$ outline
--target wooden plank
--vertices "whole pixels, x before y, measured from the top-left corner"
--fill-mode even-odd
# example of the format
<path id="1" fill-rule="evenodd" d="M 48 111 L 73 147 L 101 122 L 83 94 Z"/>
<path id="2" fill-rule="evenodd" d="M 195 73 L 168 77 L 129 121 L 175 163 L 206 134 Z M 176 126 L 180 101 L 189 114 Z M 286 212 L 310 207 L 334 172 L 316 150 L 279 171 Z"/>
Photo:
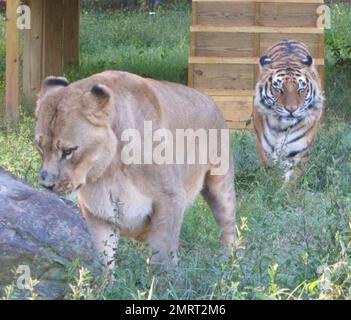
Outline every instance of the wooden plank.
<path id="1" fill-rule="evenodd" d="M 251 98 L 250 100 L 244 101 L 216 101 L 217 106 L 218 105 L 222 112 L 225 118 L 228 122 L 239 122 L 241 121 L 246 122 L 251 118 L 252 112 L 253 99 Z"/>
<path id="2" fill-rule="evenodd" d="M 319 36 L 319 56 L 321 60 L 322 58 L 324 62 L 325 57 L 324 44 L 324 34 L 323 34 Z M 322 67 L 321 65 L 318 69 L 321 81 L 322 86 L 324 87 L 325 85 L 325 69 L 324 64 Z"/>
<path id="3" fill-rule="evenodd" d="M 212 97 L 215 102 L 223 103 L 226 102 L 243 102 L 252 103 L 253 101 L 253 99 L 251 95 L 246 95 L 248 96 L 216 96 Z"/>
<path id="4" fill-rule="evenodd" d="M 215 102 L 221 110 L 226 121 L 226 123 L 229 129 L 251 129 L 253 124 L 247 125 L 252 119 L 253 97 L 246 97 L 249 99 L 244 100 L 236 99 L 232 99 L 235 97 L 225 97 L 227 100 L 220 99 L 218 96 Z"/>
<path id="5" fill-rule="evenodd" d="M 18 108 L 20 103 L 19 96 L 19 69 L 20 61 L 19 30 L 17 27 L 17 8 L 21 2 L 18 0 L 12 0 L 7 2 L 6 17 L 7 17 L 6 28 L 6 77 L 5 108 L 6 116 L 13 118 L 17 118 L 18 114 Z"/>
<path id="6" fill-rule="evenodd" d="M 222 64 L 194 64 L 194 87 L 197 88 L 227 90 L 250 90 L 254 88 L 253 73 L 253 65 L 246 65 L 238 64 L 240 65 Z"/>
<path id="7" fill-rule="evenodd" d="M 255 57 L 246 57 L 248 58 L 240 57 L 236 57 L 232 58 L 228 57 L 196 57 L 190 56 L 189 59 L 189 63 L 192 64 L 198 63 L 205 64 L 258 64 L 259 62 L 259 58 Z"/>
<path id="8" fill-rule="evenodd" d="M 255 90 L 230 90 L 212 89 L 200 88 L 196 88 L 196 90 L 197 90 L 208 95 L 213 97 L 218 96 L 232 96 L 230 97 L 239 96 L 254 96 L 255 94 Z"/>
<path id="9" fill-rule="evenodd" d="M 281 27 L 316 27 L 318 17 L 317 13 L 317 9 L 321 4 L 303 4 L 288 3 L 282 2 L 281 4 L 263 3 L 260 4 L 261 8 L 260 17 L 260 25 L 268 27 L 280 28 Z"/>
<path id="10" fill-rule="evenodd" d="M 191 32 L 227 32 L 250 33 L 261 33 L 284 34 L 282 33 L 291 34 L 321 34 L 325 31 L 323 29 L 315 27 L 287 27 L 277 28 L 273 27 L 253 26 L 211 26 L 195 25 L 190 28 Z"/>
<path id="11" fill-rule="evenodd" d="M 253 26 L 255 18 L 254 3 L 197 3 L 197 25 L 205 25 L 214 26 L 218 25 L 223 26 Z"/>
<path id="12" fill-rule="evenodd" d="M 57 76 L 62 75 L 63 71 L 63 0 L 44 0 L 44 11 L 43 34 L 43 69 L 42 69 L 44 77 L 52 75 Z"/>
<path id="13" fill-rule="evenodd" d="M 36 98 L 36 94 L 39 92 L 42 80 L 42 61 L 43 39 L 43 0 L 27 0 L 31 10 L 31 29 L 24 31 L 24 42 L 23 65 L 23 88 L 24 100 L 26 104 L 34 105 Z"/>
<path id="14" fill-rule="evenodd" d="M 260 55 L 260 38 L 261 38 L 260 34 L 256 33 L 257 34 L 253 34 L 253 52 L 255 57 L 259 57 Z M 255 3 L 255 24 L 256 26 L 260 26 L 261 24 L 261 4 L 259 3 Z M 254 68 L 254 81 L 256 82 L 258 78 L 259 72 L 259 67 L 258 62 L 257 64 Z"/>
<path id="15" fill-rule="evenodd" d="M 251 3 L 297 3 L 304 4 L 304 3 L 323 4 L 324 2 L 324 0 L 191 0 L 194 2 L 208 2 L 221 3 L 225 2 L 234 3 L 238 2 Z"/>
<path id="16" fill-rule="evenodd" d="M 191 33 L 190 53 L 191 56 L 194 56 L 196 53 L 196 40 L 197 36 L 195 33 Z M 194 87 L 194 69 L 193 65 L 189 65 L 188 68 L 188 85 L 192 87 Z M 197 4 L 193 2 L 192 5 L 192 24 L 196 25 L 197 23 Z"/>
<path id="17" fill-rule="evenodd" d="M 311 34 L 262 34 L 261 36 L 260 47 L 261 45 L 260 51 L 260 55 L 264 54 L 268 48 L 272 46 L 272 44 L 283 39 L 293 38 L 294 39 L 302 42 L 307 46 L 310 51 L 312 56 L 318 58 L 319 58 L 319 46 L 320 48 L 319 37 L 321 35 Z"/>
<path id="18" fill-rule="evenodd" d="M 257 65 L 259 62 L 259 57 L 250 57 L 246 58 L 240 57 L 231 58 L 227 57 L 191 57 L 193 56 L 189 57 L 189 63 L 192 64 L 248 64 Z M 322 59 L 316 58 L 318 59 L 314 59 L 315 64 L 318 65 L 324 65 L 324 59 Z"/>
<path id="19" fill-rule="evenodd" d="M 68 68 L 79 69 L 80 43 L 80 0 L 73 0 L 67 1 L 64 1 L 64 10 L 63 8 L 64 16 L 63 43 L 63 63 L 64 69 Z"/>
<path id="20" fill-rule="evenodd" d="M 259 56 L 254 54 L 253 47 L 253 42 L 254 34 L 236 33 L 191 33 L 196 35 L 196 50 L 195 54 L 190 54 L 193 56 L 205 56 L 238 57 L 250 57 Z"/>

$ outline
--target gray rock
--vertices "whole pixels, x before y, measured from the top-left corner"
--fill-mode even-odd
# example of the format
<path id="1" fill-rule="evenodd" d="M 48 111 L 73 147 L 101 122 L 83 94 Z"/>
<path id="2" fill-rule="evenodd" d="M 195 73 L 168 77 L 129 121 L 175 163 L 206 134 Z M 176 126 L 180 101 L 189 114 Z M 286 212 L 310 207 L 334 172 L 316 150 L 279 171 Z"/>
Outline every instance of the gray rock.
<path id="1" fill-rule="evenodd" d="M 29 266 L 32 279 L 36 279 L 40 282 L 35 288 L 40 298 L 49 299 L 61 299 L 68 289 L 67 280 L 67 268 L 78 258 L 79 265 L 88 268 L 96 278 L 103 273 L 85 222 L 77 209 L 69 205 L 54 194 L 45 191 L 35 190 L 0 167 L 0 297 L 2 296 L 4 287 L 11 284 L 16 284 L 18 278 L 21 274 L 15 274 L 15 270 L 21 265 Z M 19 290 L 19 299 L 28 295 L 28 290 Z"/>

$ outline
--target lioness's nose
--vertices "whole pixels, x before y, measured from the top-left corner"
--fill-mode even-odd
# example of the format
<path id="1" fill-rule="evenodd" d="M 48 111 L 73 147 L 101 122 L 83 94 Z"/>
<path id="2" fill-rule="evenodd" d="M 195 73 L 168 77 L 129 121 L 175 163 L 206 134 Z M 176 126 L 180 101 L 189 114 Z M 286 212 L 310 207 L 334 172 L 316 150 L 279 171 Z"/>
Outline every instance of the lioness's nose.
<path id="1" fill-rule="evenodd" d="M 49 174 L 46 170 L 42 170 L 40 173 L 39 180 L 40 185 L 48 189 L 52 190 L 55 186 L 54 177 L 50 175 Z"/>

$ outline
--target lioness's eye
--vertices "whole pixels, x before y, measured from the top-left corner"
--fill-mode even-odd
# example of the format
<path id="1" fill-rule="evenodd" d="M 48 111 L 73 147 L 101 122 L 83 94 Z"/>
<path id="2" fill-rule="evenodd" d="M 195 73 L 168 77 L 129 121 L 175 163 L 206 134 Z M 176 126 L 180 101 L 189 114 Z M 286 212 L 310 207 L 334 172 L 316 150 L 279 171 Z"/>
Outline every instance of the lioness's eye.
<path id="1" fill-rule="evenodd" d="M 73 155 L 73 152 L 77 150 L 78 148 L 78 146 L 75 147 L 71 148 L 70 148 L 62 151 L 62 157 L 63 159 L 67 159 Z"/>

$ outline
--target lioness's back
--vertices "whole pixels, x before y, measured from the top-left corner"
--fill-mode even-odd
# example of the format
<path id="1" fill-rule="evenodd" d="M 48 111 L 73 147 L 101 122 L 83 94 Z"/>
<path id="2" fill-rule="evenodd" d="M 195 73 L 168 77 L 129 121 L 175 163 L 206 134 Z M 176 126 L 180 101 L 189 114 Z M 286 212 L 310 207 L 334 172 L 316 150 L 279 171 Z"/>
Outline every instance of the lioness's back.
<path id="1" fill-rule="evenodd" d="M 131 73 L 120 71 L 106 71 L 76 82 L 71 86 L 75 86 L 84 91 L 90 89 L 92 85 L 99 84 L 103 84 L 109 87 L 118 97 L 115 102 L 118 103 L 128 94 L 132 95 L 135 103 L 141 108 L 145 105 L 152 105 L 163 121 L 167 121 L 167 126 L 180 129 L 189 127 L 194 128 L 227 128 L 221 112 L 211 98 L 191 88 L 184 85 L 163 81 L 159 81 L 147 78 L 143 78 Z M 158 110 L 160 105 L 162 105 L 162 111 Z M 171 121 L 166 120 L 171 119 Z"/>

